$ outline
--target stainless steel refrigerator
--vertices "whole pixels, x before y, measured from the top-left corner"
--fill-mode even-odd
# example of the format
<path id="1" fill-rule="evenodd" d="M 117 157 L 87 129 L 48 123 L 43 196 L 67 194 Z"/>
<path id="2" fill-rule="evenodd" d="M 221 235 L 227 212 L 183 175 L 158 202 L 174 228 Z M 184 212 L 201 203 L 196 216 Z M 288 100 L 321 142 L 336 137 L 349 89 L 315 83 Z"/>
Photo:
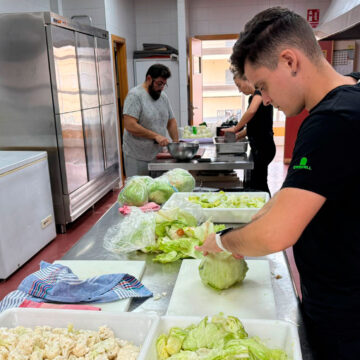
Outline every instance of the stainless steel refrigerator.
<path id="1" fill-rule="evenodd" d="M 39 13 L 0 14 L 0 150 L 46 150 L 48 153 L 55 219 L 61 230 L 65 230 L 66 224 L 76 219 L 110 190 L 119 183 L 117 133 L 108 32 L 91 26 L 82 25 L 50 12 Z"/>

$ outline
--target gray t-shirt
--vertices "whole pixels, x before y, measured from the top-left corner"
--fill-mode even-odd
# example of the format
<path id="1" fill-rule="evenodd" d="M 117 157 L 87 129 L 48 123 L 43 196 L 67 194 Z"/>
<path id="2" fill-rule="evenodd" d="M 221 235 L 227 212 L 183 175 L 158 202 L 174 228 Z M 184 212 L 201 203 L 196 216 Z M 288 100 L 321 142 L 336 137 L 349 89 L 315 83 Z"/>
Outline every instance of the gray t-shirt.
<path id="1" fill-rule="evenodd" d="M 124 103 L 123 114 L 138 119 L 138 124 L 149 130 L 153 131 L 161 135 L 166 136 L 167 134 L 167 128 L 168 120 L 175 118 L 167 96 L 163 91 L 158 100 L 154 100 L 144 88 L 142 84 L 140 84 L 129 91 Z M 160 145 L 154 142 L 154 140 L 135 136 L 124 130 L 123 145 L 123 149 L 124 153 L 136 159 L 144 161 L 150 161 L 154 159 L 161 149 Z"/>

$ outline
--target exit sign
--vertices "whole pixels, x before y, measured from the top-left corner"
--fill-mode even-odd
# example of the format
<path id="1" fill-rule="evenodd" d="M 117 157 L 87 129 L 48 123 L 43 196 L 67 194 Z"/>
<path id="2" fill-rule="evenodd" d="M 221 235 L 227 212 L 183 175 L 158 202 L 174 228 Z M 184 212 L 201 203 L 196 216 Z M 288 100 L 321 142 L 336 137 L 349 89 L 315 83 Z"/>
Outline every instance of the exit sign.
<path id="1" fill-rule="evenodd" d="M 320 9 L 308 9 L 307 12 L 307 20 L 312 27 L 315 28 L 319 25 L 320 11 Z"/>

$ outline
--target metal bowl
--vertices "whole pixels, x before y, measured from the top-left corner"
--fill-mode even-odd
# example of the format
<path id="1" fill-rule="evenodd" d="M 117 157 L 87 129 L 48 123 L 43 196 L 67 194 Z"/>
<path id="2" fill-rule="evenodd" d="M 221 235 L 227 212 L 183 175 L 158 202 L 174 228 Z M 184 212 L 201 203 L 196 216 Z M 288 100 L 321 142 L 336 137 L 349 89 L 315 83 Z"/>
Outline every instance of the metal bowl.
<path id="1" fill-rule="evenodd" d="M 199 143 L 197 142 L 185 143 L 187 142 L 172 142 L 174 143 L 169 143 L 167 146 L 169 152 L 172 156 L 174 158 L 177 160 L 190 160 L 194 157 L 197 152 L 199 148 Z"/>

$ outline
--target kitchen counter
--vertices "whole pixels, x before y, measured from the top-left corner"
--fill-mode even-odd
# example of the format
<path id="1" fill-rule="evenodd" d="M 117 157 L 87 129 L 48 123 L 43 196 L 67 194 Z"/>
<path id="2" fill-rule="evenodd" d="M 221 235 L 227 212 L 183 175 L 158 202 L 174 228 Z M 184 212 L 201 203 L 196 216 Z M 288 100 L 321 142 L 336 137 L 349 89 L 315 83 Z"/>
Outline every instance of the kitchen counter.
<path id="1" fill-rule="evenodd" d="M 164 315 L 168 307 L 170 299 L 177 277 L 181 265 L 181 261 L 168 264 L 159 264 L 152 261 L 154 255 L 139 252 L 123 255 L 119 255 L 109 252 L 103 248 L 103 239 L 108 228 L 121 222 L 124 217 L 117 212 L 119 206 L 116 202 L 93 227 L 63 258 L 65 260 L 144 260 L 146 263 L 145 271 L 141 281 L 153 292 L 154 298 L 145 299 L 133 299 L 130 305 L 129 311 L 155 313 L 159 315 Z M 288 321 L 298 326 L 303 357 L 304 360 L 312 360 L 313 357 L 306 338 L 304 326 L 299 308 L 299 304 L 298 300 L 290 273 L 288 263 L 284 252 L 279 252 L 257 259 L 267 259 L 270 265 L 272 286 L 274 291 L 277 315 L 277 319 Z M 238 226 L 240 224 L 235 224 L 234 227 Z"/>

